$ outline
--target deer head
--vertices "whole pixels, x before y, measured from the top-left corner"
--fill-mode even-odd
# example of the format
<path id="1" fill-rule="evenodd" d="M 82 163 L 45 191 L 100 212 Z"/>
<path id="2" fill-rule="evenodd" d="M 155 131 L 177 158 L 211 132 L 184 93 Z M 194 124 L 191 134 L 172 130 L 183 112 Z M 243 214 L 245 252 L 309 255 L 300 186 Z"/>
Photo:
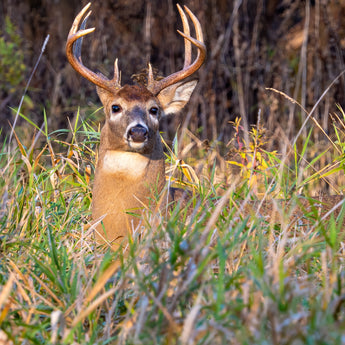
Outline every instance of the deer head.
<path id="1" fill-rule="evenodd" d="M 86 13 L 92 3 L 88 3 L 76 17 L 69 33 L 66 48 L 67 58 L 74 69 L 84 77 L 96 85 L 99 97 L 103 105 L 106 118 L 101 133 L 99 158 L 96 169 L 93 193 L 93 206 L 92 215 L 95 220 L 103 218 L 103 227 L 97 227 L 98 237 L 113 243 L 125 236 L 129 230 L 138 227 L 138 221 L 125 212 L 139 208 L 147 204 L 153 186 L 156 185 L 159 191 L 164 187 L 164 157 L 162 145 L 159 133 L 159 121 L 162 116 L 180 111 L 188 101 L 197 83 L 196 79 L 189 82 L 185 80 L 199 69 L 205 60 L 206 52 L 200 23 L 193 13 L 185 6 L 185 12 L 177 5 L 183 24 L 183 32 L 178 31 L 180 35 L 184 37 L 185 51 L 184 68 L 160 80 L 154 80 L 151 64 L 148 65 L 147 85 L 121 85 L 117 58 L 114 64 L 114 74 L 112 79 L 108 79 L 103 74 L 93 72 L 83 65 L 81 57 L 81 46 L 83 37 L 93 32 L 95 28 L 85 29 L 87 20 L 91 12 Z M 186 11 L 195 26 L 196 38 L 190 37 L 190 31 Z M 192 62 L 192 44 L 197 48 L 197 58 Z"/>

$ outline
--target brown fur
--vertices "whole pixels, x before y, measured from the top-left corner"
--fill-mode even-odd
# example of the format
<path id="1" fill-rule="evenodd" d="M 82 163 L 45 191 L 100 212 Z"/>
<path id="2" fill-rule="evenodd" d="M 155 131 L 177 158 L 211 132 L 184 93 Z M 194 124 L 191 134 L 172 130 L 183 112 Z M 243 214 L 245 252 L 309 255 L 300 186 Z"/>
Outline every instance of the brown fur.
<path id="1" fill-rule="evenodd" d="M 164 184 L 164 156 L 159 133 L 159 119 L 165 114 L 172 114 L 181 110 L 188 101 L 196 85 L 196 80 L 184 81 L 197 71 L 205 61 L 206 55 L 206 49 L 203 39 L 201 25 L 193 13 L 186 7 L 182 8 L 177 5 L 183 24 L 184 33 L 179 32 L 184 38 L 186 55 L 183 69 L 159 80 L 154 78 L 152 68 L 149 64 L 147 79 L 147 87 L 136 85 L 132 86 L 126 85 L 121 87 L 121 76 L 116 59 L 114 65 L 114 75 L 112 79 L 108 79 L 100 73 L 96 74 L 81 63 L 81 51 L 82 37 L 92 32 L 94 29 L 85 30 L 86 21 L 91 12 L 87 12 L 92 3 L 88 3 L 75 18 L 69 33 L 66 45 L 66 55 L 73 68 L 79 73 L 97 86 L 97 91 L 104 108 L 106 117 L 105 124 L 101 132 L 99 159 L 97 164 L 93 192 L 92 216 L 95 222 L 97 238 L 100 242 L 109 243 L 115 249 L 118 243 L 131 231 L 140 227 L 140 220 L 128 214 L 126 211 L 136 209 L 140 215 L 140 207 L 147 207 L 154 187 L 160 192 Z M 196 38 L 191 38 L 186 12 L 194 24 Z M 192 62 L 191 44 L 197 48 L 198 52 L 196 59 Z"/>
<path id="2" fill-rule="evenodd" d="M 119 91 L 116 96 L 123 98 L 124 101 L 130 102 L 135 101 L 146 102 L 153 98 L 154 96 L 152 93 L 143 86 L 139 85 L 134 85 L 128 86 L 130 85 L 124 85 Z"/>
<path id="3" fill-rule="evenodd" d="M 92 217 L 95 222 L 96 236 L 99 243 L 106 243 L 116 250 L 126 237 L 135 231 L 141 231 L 143 225 L 140 216 L 142 209 L 150 206 L 150 200 L 154 200 L 154 191 L 161 192 L 165 183 L 165 172 L 163 148 L 159 132 L 159 119 L 166 113 L 173 113 L 181 110 L 188 101 L 197 81 L 178 83 L 164 89 L 156 97 L 143 86 L 125 86 L 113 92 L 98 88 L 97 91 L 104 106 L 106 120 L 101 132 L 98 163 L 97 163 L 93 190 Z M 128 141 L 128 129 L 134 123 L 139 123 L 148 128 L 147 140 L 142 147 Z M 118 105 L 121 109 L 121 113 L 112 112 L 112 105 Z M 155 117 L 149 112 L 152 107 L 158 108 L 159 112 Z"/>
<path id="4" fill-rule="evenodd" d="M 140 229 L 140 219 L 127 213 L 128 212 L 140 215 L 142 208 L 149 206 L 149 198 L 153 196 L 153 192 L 156 188 L 160 191 L 164 185 L 164 159 L 156 160 L 148 158 L 148 166 L 135 176 L 129 176 L 125 174 L 108 172 L 103 169 L 103 160 L 105 152 L 101 152 L 95 175 L 92 215 L 95 220 L 106 215 L 102 222 L 103 226 L 97 226 L 97 239 L 101 242 L 107 241 L 112 244 L 113 250 L 117 247 L 127 235 Z"/>

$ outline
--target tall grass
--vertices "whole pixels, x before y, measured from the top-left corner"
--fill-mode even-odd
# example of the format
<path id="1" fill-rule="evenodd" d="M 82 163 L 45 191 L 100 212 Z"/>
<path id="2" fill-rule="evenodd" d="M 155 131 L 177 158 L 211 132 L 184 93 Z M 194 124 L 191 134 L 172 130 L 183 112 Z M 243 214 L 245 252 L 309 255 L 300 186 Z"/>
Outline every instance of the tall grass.
<path id="1" fill-rule="evenodd" d="M 160 212 L 153 206 L 145 211 L 146 229 L 143 236 L 130 235 L 125 255 L 120 250 L 114 253 L 98 247 L 93 238 L 93 228 L 90 224 L 91 182 L 96 158 L 96 144 L 100 134 L 78 116 L 73 126 L 67 130 L 50 133 L 46 120 L 41 128 L 28 120 L 34 134 L 31 142 L 25 144 L 16 135 L 17 149 L 8 152 L 6 143 L 2 147 L 0 159 L 1 212 L 0 301 L 0 338 L 6 344 L 306 344 L 345 344 L 344 325 L 344 305 L 345 297 L 343 211 L 325 219 L 314 209 L 304 213 L 303 224 L 290 222 L 289 217 L 299 202 L 296 193 L 318 177 L 333 174 L 343 169 L 342 126 L 336 128 L 337 139 L 324 154 L 332 154 L 334 164 L 326 170 L 311 172 L 322 155 L 318 155 L 299 168 L 314 145 L 308 136 L 301 151 L 295 146 L 290 157 L 264 151 L 265 132 L 257 126 L 247 135 L 251 143 L 238 146 L 231 159 L 220 161 L 216 143 L 203 152 L 198 148 L 195 155 L 203 158 L 182 161 L 176 151 L 177 145 L 167 154 L 168 171 L 180 170 L 180 179 L 171 177 L 169 182 L 194 190 L 187 206 L 177 204 Z M 274 198 L 291 199 L 283 208 L 279 202 L 274 203 L 277 216 L 260 212 L 260 200 Z M 228 177 L 219 169 L 236 161 L 238 170 Z M 242 142 L 240 135 L 234 139 Z"/>

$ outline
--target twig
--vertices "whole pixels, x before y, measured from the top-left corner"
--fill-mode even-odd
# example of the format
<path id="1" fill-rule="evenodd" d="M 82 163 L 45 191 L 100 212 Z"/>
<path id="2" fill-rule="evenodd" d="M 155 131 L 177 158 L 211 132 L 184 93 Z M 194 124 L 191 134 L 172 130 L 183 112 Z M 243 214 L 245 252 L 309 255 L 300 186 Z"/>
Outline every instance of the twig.
<path id="1" fill-rule="evenodd" d="M 24 99 L 26 93 L 30 84 L 34 74 L 37 68 L 43 54 L 47 44 L 49 40 L 50 35 L 48 34 L 45 39 L 39 56 L 35 65 L 30 76 L 23 93 L 15 118 L 11 131 L 9 139 L 8 153 L 10 153 L 10 146 L 15 128 L 19 115 Z"/>

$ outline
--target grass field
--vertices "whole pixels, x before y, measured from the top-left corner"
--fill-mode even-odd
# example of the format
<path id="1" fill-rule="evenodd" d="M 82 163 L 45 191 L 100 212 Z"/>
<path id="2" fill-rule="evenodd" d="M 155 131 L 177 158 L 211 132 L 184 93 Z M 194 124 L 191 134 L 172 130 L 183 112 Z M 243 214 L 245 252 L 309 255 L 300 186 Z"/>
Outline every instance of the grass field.
<path id="1" fill-rule="evenodd" d="M 182 151 L 194 140 L 185 138 L 167 154 L 168 181 L 178 183 L 170 175 L 173 170 L 181 184 L 194 192 L 187 208 L 176 207 L 159 212 L 153 207 L 143 212 L 146 226 L 139 242 L 139 234 L 132 234 L 124 256 L 122 250 L 112 253 L 94 244 L 90 222 L 91 187 L 99 133 L 78 118 L 70 129 L 49 134 L 47 119 L 41 129 L 28 120 L 33 140 L 25 144 L 16 136 L 17 147 L 7 144 L 2 147 L 0 165 L 1 224 L 0 285 L 0 344 L 280 344 L 345 344 L 345 295 L 343 209 L 337 216 L 323 217 L 314 209 L 305 213 L 301 223 L 290 224 L 289 216 L 298 203 L 297 193 L 312 193 L 314 186 L 327 179 L 332 191 L 341 192 L 341 185 L 329 182 L 331 176 L 343 175 L 344 161 L 343 129 L 340 118 L 335 130 L 336 138 L 322 151 L 312 155 L 315 144 L 307 137 L 300 148 L 292 144 L 285 154 L 265 151 L 265 132 L 258 126 L 247 133 L 248 143 L 240 136 L 240 121 L 234 124 L 236 134 L 229 159 L 222 159 L 216 142 L 206 149 L 195 144 L 187 164 L 178 159 L 177 147 Z M 278 218 L 261 217 L 260 208 L 246 211 L 253 200 L 290 199 L 284 209 L 275 204 Z M 315 168 L 325 155 L 332 158 L 326 168 Z"/>

